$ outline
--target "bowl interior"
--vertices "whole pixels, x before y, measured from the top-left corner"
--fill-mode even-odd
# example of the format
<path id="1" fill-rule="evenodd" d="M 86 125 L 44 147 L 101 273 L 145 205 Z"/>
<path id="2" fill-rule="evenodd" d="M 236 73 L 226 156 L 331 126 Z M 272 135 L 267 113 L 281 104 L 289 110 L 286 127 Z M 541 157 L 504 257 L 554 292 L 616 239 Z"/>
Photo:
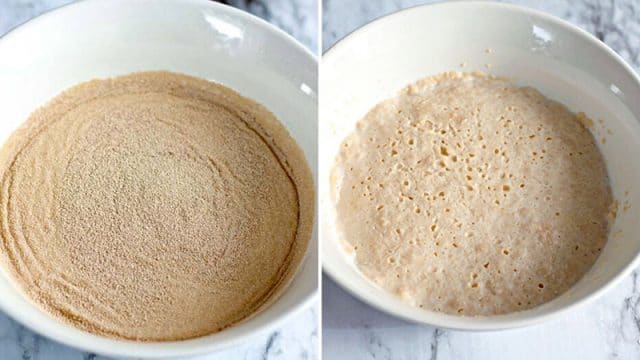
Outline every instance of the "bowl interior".
<path id="1" fill-rule="evenodd" d="M 537 12 L 509 5 L 481 2 L 453 2 L 409 9 L 371 23 L 341 41 L 324 56 L 322 64 L 319 176 L 320 223 L 324 269 L 343 286 L 362 299 L 383 310 L 404 318 L 449 328 L 484 330 L 521 326 L 540 321 L 576 304 L 595 297 L 632 269 L 640 249 L 640 240 L 635 236 L 640 230 L 638 201 L 640 194 L 635 185 L 640 178 L 640 164 L 632 154 L 640 149 L 640 105 L 636 100 L 640 94 L 640 85 L 635 74 L 619 57 L 592 36 L 559 20 Z M 611 185 L 620 210 L 606 247 L 590 272 L 570 290 L 555 300 L 534 309 L 509 315 L 475 318 L 450 316 L 414 308 L 383 292 L 362 277 L 341 250 L 334 224 L 335 214 L 329 191 L 329 174 L 341 142 L 355 127 L 355 123 L 375 104 L 394 95 L 398 90 L 422 77 L 452 70 L 467 71 L 481 71 L 511 78 L 516 84 L 532 86 L 575 111 L 583 111 L 594 120 L 593 132 L 607 164 Z"/>
<path id="2" fill-rule="evenodd" d="M 219 82 L 264 105 L 274 113 L 302 147 L 311 168 L 315 171 L 316 165 L 317 84 L 316 61 L 312 55 L 287 35 L 255 17 L 229 7 L 206 1 L 131 1 L 119 0 L 106 1 L 89 0 L 59 9 L 35 19 L 13 31 L 0 40 L 0 99 L 4 99 L 0 127 L 0 142 L 4 142 L 14 129 L 36 108 L 63 90 L 80 82 L 146 70 L 167 70 L 184 73 Z M 222 348 L 277 325 L 284 317 L 314 300 L 317 289 L 317 236 L 313 236 L 306 258 L 290 286 L 278 301 L 258 315 L 217 334 L 186 341 L 162 343 L 138 343 L 114 340 L 92 335 L 61 323 L 37 309 L 18 292 L 4 275 L 0 275 L 0 308 L 24 324 L 49 337 L 67 344 L 103 354 L 142 357 L 187 355 Z"/>

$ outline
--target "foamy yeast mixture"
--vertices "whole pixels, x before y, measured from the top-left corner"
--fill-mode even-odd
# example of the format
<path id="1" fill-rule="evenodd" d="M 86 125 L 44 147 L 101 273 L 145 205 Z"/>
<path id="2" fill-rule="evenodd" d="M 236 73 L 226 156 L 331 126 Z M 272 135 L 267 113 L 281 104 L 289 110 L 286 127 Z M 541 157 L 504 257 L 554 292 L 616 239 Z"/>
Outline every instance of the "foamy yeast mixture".
<path id="1" fill-rule="evenodd" d="M 108 80 L 95 80 L 71 88 L 31 115 L 27 122 L 12 135 L 0 152 L 1 188 L 0 199 L 1 263 L 22 290 L 40 307 L 62 320 L 92 332 L 113 337 L 150 341 L 186 339 L 216 332 L 254 314 L 276 298 L 286 286 L 301 261 L 310 237 L 313 214 L 312 180 L 302 152 L 283 126 L 265 108 L 225 87 L 196 78 L 164 72 L 139 73 Z"/>
<path id="2" fill-rule="evenodd" d="M 357 129 L 343 142 L 333 174 L 338 225 L 348 251 L 354 255 L 355 263 L 364 275 L 381 287 L 417 307 L 453 314 L 470 315 L 489 315 L 509 313 L 533 307 L 553 299 L 573 285 L 594 263 L 606 241 L 612 214 L 612 198 L 602 157 L 589 130 L 585 127 L 586 117 L 571 113 L 563 106 L 546 98 L 535 89 L 516 87 L 507 81 L 479 74 L 447 73 L 421 80 L 405 89 L 396 97 L 378 104 L 357 125 Z"/>

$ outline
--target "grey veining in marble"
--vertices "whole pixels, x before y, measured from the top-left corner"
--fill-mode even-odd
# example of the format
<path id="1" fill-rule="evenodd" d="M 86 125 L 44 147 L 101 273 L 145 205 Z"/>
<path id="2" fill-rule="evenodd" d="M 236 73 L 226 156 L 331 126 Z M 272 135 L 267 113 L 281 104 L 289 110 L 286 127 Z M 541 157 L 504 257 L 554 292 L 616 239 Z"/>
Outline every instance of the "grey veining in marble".
<path id="1" fill-rule="evenodd" d="M 268 19 L 269 22 L 284 30 L 305 45 L 315 53 L 317 52 L 318 40 L 318 0 L 229 0 L 224 2 L 252 13 L 264 19 Z"/>
<path id="2" fill-rule="evenodd" d="M 311 309 L 303 311 L 288 322 L 280 329 L 271 333 L 254 337 L 250 342 L 219 352 L 194 358 L 204 360 L 210 359 L 281 360 L 308 360 L 318 359 L 319 336 L 318 331 L 318 305 L 314 305 Z M 109 358 L 77 350 L 57 343 L 42 337 L 25 328 L 0 312 L 0 360 L 7 360 L 105 360 Z"/>
<path id="3" fill-rule="evenodd" d="M 318 331 L 318 318 L 319 304 L 298 314 L 276 331 L 255 337 L 248 343 L 217 353 L 203 356 L 197 359 L 293 360 L 304 359 L 318 359 L 319 336 Z M 18 324 L 0 311 L 0 360 L 104 360 L 108 358 L 84 352 L 56 343 L 40 336 Z M 263 18 L 286 31 L 305 45 L 315 53 L 317 48 L 317 0 L 277 0 L 261 1 L 238 0 L 227 2 L 233 5 Z M 73 2 L 73 0 L 0 0 L 0 36 L 16 26 L 48 10 Z"/>
<path id="4" fill-rule="evenodd" d="M 354 298 L 325 276 L 323 280 L 323 355 L 325 359 L 396 359 L 400 360 L 419 359 L 492 359 L 640 359 L 640 280 L 637 271 L 595 302 L 579 308 L 554 321 L 526 328 L 501 332 L 479 333 L 440 330 L 436 328 L 402 321 L 374 309 Z M 592 33 L 611 47 L 636 68 L 640 69 L 640 0 L 556 0 L 552 1 L 532 0 L 511 0 L 510 2 L 534 8 L 555 15 L 571 22 Z M 374 19 L 401 9 L 430 2 L 413 0 L 323 0 L 323 47 L 325 51 L 347 34 Z"/>

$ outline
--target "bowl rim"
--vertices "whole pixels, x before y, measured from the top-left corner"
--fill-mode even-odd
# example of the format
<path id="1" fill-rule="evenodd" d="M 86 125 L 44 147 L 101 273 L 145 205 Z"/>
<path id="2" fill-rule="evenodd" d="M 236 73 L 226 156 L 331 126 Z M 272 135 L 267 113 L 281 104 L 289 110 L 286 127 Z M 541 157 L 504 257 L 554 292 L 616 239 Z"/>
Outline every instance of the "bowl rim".
<path id="1" fill-rule="evenodd" d="M 520 318 L 504 318 L 516 314 L 526 314 L 526 311 L 502 315 L 486 317 L 463 317 L 415 308 L 429 316 L 429 320 L 412 318 L 401 309 L 392 307 L 383 300 L 358 289 L 348 281 L 342 278 L 340 272 L 329 265 L 325 260 L 323 252 L 325 241 L 336 241 L 332 236 L 325 235 L 323 230 L 320 236 L 323 274 L 325 273 L 344 290 L 359 300 L 378 310 L 393 316 L 410 322 L 428 325 L 449 330 L 472 331 L 495 331 L 520 328 L 543 323 L 558 318 L 572 310 L 591 303 L 616 286 L 636 268 L 640 265 L 640 252 L 619 272 L 603 286 L 576 301 L 538 315 L 530 315 Z M 352 41 L 356 41 L 361 35 L 373 28 L 385 25 L 389 21 L 415 11 L 427 11 L 431 9 L 466 8 L 500 9 L 543 20 L 552 24 L 562 30 L 583 38 L 590 45 L 605 53 L 640 87 L 640 77 L 626 61 L 617 53 L 593 35 L 568 21 L 541 11 L 520 5 L 476 0 L 461 0 L 463 1 L 440 2 L 409 7 L 377 18 L 350 32 L 327 49 L 322 55 L 322 64 L 330 59 L 343 49 L 348 47 Z"/>
<path id="2" fill-rule="evenodd" d="M 132 358 L 161 358 L 193 356 L 216 352 L 247 343 L 255 337 L 273 331 L 303 311 L 310 308 L 319 298 L 319 285 L 315 290 L 301 297 L 297 303 L 269 321 L 226 339 L 213 339 L 205 343 L 195 343 L 207 336 L 184 340 L 161 342 L 144 342 L 116 339 L 94 334 L 77 328 L 73 329 L 81 332 L 81 341 L 75 336 L 68 334 L 64 324 L 56 325 L 57 329 L 43 329 L 25 313 L 12 311 L 4 303 L 3 297 L 0 295 L 0 310 L 9 317 L 34 332 L 54 341 L 78 350 L 109 356 Z M 300 51 L 313 64 L 317 67 L 318 59 L 316 55 L 292 36 L 276 26 L 250 13 L 222 3 L 203 0 L 162 0 L 166 3 L 173 3 L 187 6 L 208 7 L 241 18 L 257 26 L 262 30 L 292 46 L 294 51 Z M 62 15 L 77 7 L 84 6 L 94 7 L 105 4 L 105 0 L 79 0 L 46 11 L 13 27 L 0 37 L 0 46 L 8 39 L 18 36 L 29 25 L 37 24 L 43 20 Z M 299 276 L 309 257 L 314 255 L 313 248 L 308 246 L 303 260 L 292 279 Z M 162 3 L 152 0 L 139 0 L 150 5 L 157 5 Z M 112 3 L 126 5 L 126 0 L 108 0 Z M 313 236 L 318 238 L 316 223 Z M 319 245 L 314 253 L 319 254 Z"/>

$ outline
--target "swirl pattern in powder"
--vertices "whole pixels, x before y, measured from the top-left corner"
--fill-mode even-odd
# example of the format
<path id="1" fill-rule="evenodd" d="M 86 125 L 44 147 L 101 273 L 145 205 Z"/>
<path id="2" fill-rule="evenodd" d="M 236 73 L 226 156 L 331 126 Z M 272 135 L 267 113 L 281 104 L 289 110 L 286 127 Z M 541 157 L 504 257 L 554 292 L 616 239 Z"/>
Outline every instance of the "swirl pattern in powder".
<path id="1" fill-rule="evenodd" d="M 12 135 L 0 153 L 1 184 L 0 211 L 2 264 L 21 289 L 38 305 L 55 316 L 88 331 L 114 337 L 150 341 L 186 339 L 216 332 L 254 314 L 276 298 L 285 288 L 302 259 L 310 237 L 313 214 L 312 179 L 303 154 L 289 134 L 265 108 L 223 86 L 187 76 L 163 72 L 134 74 L 109 80 L 96 80 L 71 88 L 34 113 L 24 125 Z"/>

